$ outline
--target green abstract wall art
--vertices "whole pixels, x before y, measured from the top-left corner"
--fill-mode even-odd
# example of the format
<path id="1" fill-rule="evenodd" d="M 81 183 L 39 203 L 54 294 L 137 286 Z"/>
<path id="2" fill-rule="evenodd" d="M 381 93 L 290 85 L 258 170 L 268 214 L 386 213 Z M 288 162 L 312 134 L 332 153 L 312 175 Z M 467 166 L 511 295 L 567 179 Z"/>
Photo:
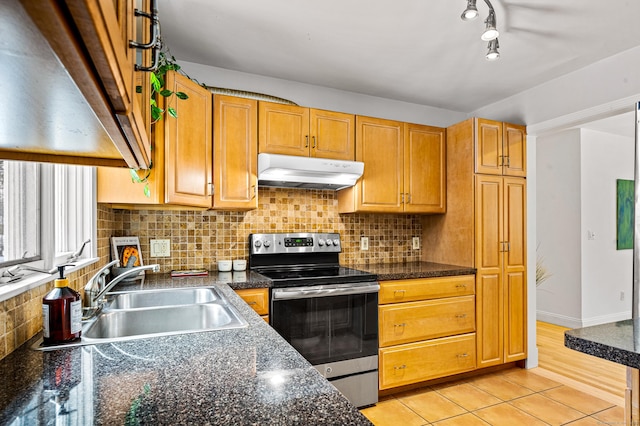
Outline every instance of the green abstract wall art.
<path id="1" fill-rule="evenodd" d="M 617 182 L 617 250 L 629 249 L 633 249 L 634 194 L 634 181 L 618 179 Z"/>

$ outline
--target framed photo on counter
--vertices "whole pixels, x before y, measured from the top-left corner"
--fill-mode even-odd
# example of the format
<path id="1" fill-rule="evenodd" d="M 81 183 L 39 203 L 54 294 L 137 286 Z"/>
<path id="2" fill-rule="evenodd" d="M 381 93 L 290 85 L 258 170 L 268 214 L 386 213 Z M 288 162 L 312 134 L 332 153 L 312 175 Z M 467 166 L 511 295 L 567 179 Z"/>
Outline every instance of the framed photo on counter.
<path id="1" fill-rule="evenodd" d="M 139 238 L 134 236 L 128 237 L 111 237 L 112 247 L 112 260 L 119 260 L 121 268 L 133 267 L 138 266 L 144 266 L 140 246 Z"/>

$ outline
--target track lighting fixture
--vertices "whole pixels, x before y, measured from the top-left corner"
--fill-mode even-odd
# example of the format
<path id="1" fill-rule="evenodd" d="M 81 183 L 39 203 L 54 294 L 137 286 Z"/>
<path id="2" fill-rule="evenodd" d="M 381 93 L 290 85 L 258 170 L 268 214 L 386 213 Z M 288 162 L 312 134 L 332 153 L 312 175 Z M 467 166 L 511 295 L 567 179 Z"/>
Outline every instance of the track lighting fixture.
<path id="1" fill-rule="evenodd" d="M 467 21 L 473 20 L 477 18 L 478 16 L 478 11 L 476 7 L 476 0 L 467 0 L 467 7 L 462 14 L 461 17 L 462 20 Z"/>
<path id="2" fill-rule="evenodd" d="M 489 50 L 486 56 L 487 60 L 495 60 L 499 58 L 499 54 L 498 49 L 499 45 L 497 40 L 499 33 L 496 27 L 496 15 L 493 7 L 489 0 L 483 0 L 489 8 L 489 13 L 485 21 L 485 29 L 481 36 L 481 40 L 490 42 L 488 46 Z M 476 0 L 467 0 L 467 6 L 460 18 L 465 21 L 469 21 L 475 19 L 478 15 L 478 11 L 476 7 Z"/>
<path id="3" fill-rule="evenodd" d="M 495 12 L 491 9 L 485 22 L 486 26 L 485 30 L 481 36 L 482 41 L 490 41 L 496 39 L 499 35 L 498 30 L 497 32 L 496 25 Z"/>
<path id="4" fill-rule="evenodd" d="M 494 61 L 498 59 L 499 59 L 500 55 L 498 51 L 499 45 L 498 39 L 496 38 L 488 42 L 488 51 L 486 55 L 486 59 L 490 61 Z"/>

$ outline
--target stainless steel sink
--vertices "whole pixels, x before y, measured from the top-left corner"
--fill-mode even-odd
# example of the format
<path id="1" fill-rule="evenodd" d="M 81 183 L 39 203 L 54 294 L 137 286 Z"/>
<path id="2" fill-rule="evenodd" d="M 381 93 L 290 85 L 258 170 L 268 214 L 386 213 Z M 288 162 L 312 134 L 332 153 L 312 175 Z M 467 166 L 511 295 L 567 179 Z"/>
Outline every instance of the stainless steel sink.
<path id="1" fill-rule="evenodd" d="M 217 330 L 242 327 L 247 325 L 246 321 L 241 318 L 228 304 L 210 303 L 158 308 L 129 310 L 105 311 L 82 332 L 82 340 L 91 341 L 106 339 L 143 338 L 158 335 L 167 335 Z"/>
<path id="2" fill-rule="evenodd" d="M 144 308 L 155 307 L 199 304 L 222 300 L 222 297 L 215 288 L 184 288 L 180 289 L 171 289 L 150 291 L 146 290 L 112 294 L 104 307 L 105 310 L 120 310 Z"/>
<path id="3" fill-rule="evenodd" d="M 144 338 L 247 327 L 248 323 L 228 301 L 225 295 L 212 287 L 134 291 L 112 294 L 99 315 L 83 324 L 81 339 L 70 343 L 43 346 L 41 339 L 31 347 L 37 350 L 52 350 L 68 347 L 125 341 Z"/>

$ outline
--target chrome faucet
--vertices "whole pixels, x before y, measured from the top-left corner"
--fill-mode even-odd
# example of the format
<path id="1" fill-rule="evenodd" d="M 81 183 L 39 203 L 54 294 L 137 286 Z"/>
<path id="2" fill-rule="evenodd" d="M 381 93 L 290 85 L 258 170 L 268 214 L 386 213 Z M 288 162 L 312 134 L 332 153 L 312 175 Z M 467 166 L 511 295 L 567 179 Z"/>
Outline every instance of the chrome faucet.
<path id="1" fill-rule="evenodd" d="M 116 285 L 127 278 L 140 273 L 141 271 L 150 270 L 154 272 L 159 272 L 160 268 L 159 264 L 155 264 L 135 267 L 129 269 L 112 279 L 109 283 L 105 285 L 105 278 L 109 273 L 112 266 L 120 264 L 118 260 L 109 263 L 99 270 L 89 281 L 85 287 L 83 314 L 83 319 L 86 320 L 91 318 L 97 314 L 102 308 L 103 302 L 102 297 Z"/>

